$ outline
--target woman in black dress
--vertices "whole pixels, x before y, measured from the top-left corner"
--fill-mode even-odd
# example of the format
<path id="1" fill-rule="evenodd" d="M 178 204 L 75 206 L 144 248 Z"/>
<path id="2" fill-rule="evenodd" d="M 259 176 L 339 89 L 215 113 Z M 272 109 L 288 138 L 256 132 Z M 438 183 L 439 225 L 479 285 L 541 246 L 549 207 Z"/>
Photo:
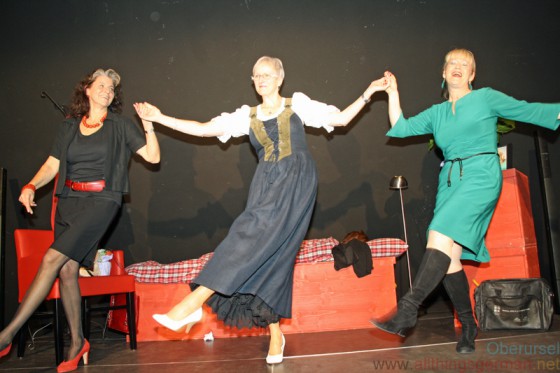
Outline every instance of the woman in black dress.
<path id="1" fill-rule="evenodd" d="M 88 342 L 83 336 L 81 322 L 81 298 L 78 280 L 80 262 L 96 247 L 121 205 L 122 195 L 129 192 L 129 184 L 127 171 L 130 157 L 134 152 L 150 163 L 158 163 L 160 158 L 159 145 L 151 122 L 143 120 L 144 133 L 130 120 L 118 114 L 121 110 L 120 91 L 120 77 L 114 70 L 97 69 L 83 79 L 75 88 L 70 117 L 63 122 L 59 130 L 49 157 L 29 183 L 23 187 L 19 199 L 28 213 L 33 214 L 35 190 L 47 184 L 58 174 L 58 180 L 55 192 L 58 197 L 54 230 L 55 240 L 44 256 L 38 271 L 24 298 L 11 322 L 0 334 L 0 357 L 9 353 L 13 337 L 44 299 L 50 290 L 56 278 L 60 277 L 60 292 L 72 339 L 66 360 L 58 366 L 58 373 L 75 370 L 82 356 L 86 365 L 90 347 Z"/>
<path id="2" fill-rule="evenodd" d="M 307 231 L 316 198 L 317 180 L 315 164 L 307 148 L 303 125 L 326 128 L 330 132 L 334 127 L 347 125 L 369 101 L 372 93 L 386 89 L 386 79 L 382 78 L 370 84 L 363 94 L 344 110 L 315 101 L 300 93 L 296 93 L 290 98 L 284 98 L 279 93 L 284 77 L 284 70 L 280 59 L 263 56 L 254 65 L 252 78 L 256 92 L 262 97 L 262 103 L 256 107 L 243 106 L 233 113 L 224 114 L 206 123 L 177 119 L 162 114 L 158 108 L 146 103 L 137 104 L 136 109 L 141 118 L 160 123 L 179 131 L 196 136 L 214 136 L 225 142 L 232 136 L 248 135 L 260 161 L 251 184 L 246 208 L 234 222 L 227 236 L 215 250 L 212 258 L 192 284 L 193 291 L 165 315 L 153 315 L 157 322 L 173 330 L 188 329 L 202 318 L 202 305 L 206 301 L 225 324 L 238 327 L 270 327 L 271 340 L 266 361 L 270 364 L 282 362 L 285 340 L 279 325 L 280 318 L 291 318 L 292 287 L 294 260 Z"/>

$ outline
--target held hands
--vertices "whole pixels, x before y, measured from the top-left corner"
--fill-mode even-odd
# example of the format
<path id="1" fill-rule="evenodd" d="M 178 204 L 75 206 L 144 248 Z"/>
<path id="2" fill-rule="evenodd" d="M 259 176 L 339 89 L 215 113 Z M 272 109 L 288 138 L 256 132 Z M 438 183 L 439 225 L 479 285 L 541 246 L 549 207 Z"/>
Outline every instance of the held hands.
<path id="1" fill-rule="evenodd" d="M 385 89 L 385 91 L 389 94 L 393 93 L 394 92 L 398 92 L 398 87 L 396 78 L 390 71 L 386 71 L 383 76 L 387 79 L 388 85 Z"/>
<path id="2" fill-rule="evenodd" d="M 162 114 L 160 110 L 156 107 L 146 102 L 142 103 L 134 103 L 133 105 L 137 113 L 141 119 L 154 122 L 159 122 Z"/>
<path id="3" fill-rule="evenodd" d="M 373 92 L 382 91 L 382 90 L 386 90 L 389 85 L 389 81 L 388 80 L 385 76 L 372 82 L 368 88 L 369 89 L 373 89 Z"/>
<path id="4" fill-rule="evenodd" d="M 381 78 L 373 81 L 372 81 L 364 93 L 364 97 L 368 99 L 376 92 L 386 90 L 389 83 L 387 78 L 385 76 Z"/>
<path id="5" fill-rule="evenodd" d="M 24 189 L 23 189 L 18 199 L 20 203 L 24 206 L 26 210 L 29 214 L 33 214 L 33 212 L 32 207 L 36 207 L 37 206 L 35 202 L 34 203 L 35 192 L 30 189 L 26 188 Z"/>

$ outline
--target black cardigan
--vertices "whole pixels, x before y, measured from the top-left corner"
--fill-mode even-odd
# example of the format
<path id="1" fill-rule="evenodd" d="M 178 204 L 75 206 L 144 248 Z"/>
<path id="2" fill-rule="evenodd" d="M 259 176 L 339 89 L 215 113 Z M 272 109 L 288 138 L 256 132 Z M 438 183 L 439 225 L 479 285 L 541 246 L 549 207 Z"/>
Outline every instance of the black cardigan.
<path id="1" fill-rule="evenodd" d="M 109 151 L 106 158 L 104 174 L 106 182 L 106 189 L 118 192 L 125 194 L 129 192 L 128 163 L 133 153 L 135 153 L 147 143 L 144 135 L 138 126 L 133 123 L 130 119 L 114 113 L 108 112 L 107 117 L 103 124 L 109 132 L 110 143 L 108 147 Z M 69 118 L 62 123 L 53 144 L 50 155 L 56 158 L 60 161 L 59 176 L 55 194 L 60 195 L 64 187 L 64 182 L 67 172 L 67 150 L 80 125 L 81 118 Z"/>

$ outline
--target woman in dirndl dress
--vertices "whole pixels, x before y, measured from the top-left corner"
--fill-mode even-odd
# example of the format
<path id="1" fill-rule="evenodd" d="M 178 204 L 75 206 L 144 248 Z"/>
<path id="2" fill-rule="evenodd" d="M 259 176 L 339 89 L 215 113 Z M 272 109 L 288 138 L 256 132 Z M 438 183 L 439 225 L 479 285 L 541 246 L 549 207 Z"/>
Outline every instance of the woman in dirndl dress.
<path id="1" fill-rule="evenodd" d="M 246 208 L 234 221 L 226 237 L 215 250 L 211 259 L 191 285 L 193 291 L 165 314 L 154 314 L 155 321 L 172 330 L 188 329 L 202 318 L 202 306 L 205 301 L 225 324 L 239 328 L 268 327 L 271 335 L 267 363 L 273 364 L 282 362 L 285 342 L 279 323 L 280 319 L 291 317 L 293 275 L 295 258 L 308 229 L 317 194 L 317 175 L 315 165 L 306 143 L 304 125 L 324 128 L 331 132 L 334 127 L 347 125 L 370 100 L 372 93 L 385 89 L 387 81 L 384 77 L 371 83 L 362 95 L 344 110 L 312 100 L 302 93 L 294 93 L 292 97 L 282 97 L 279 92 L 284 79 L 283 63 L 277 58 L 263 56 L 254 64 L 252 78 L 255 90 L 261 97 L 262 103 L 253 107 L 244 105 L 232 113 L 223 114 L 205 123 L 178 119 L 162 114 L 159 109 L 147 103 L 136 104 L 136 108 L 140 117 L 195 136 L 214 136 L 224 142 L 232 137 L 247 135 L 258 156 L 259 162 L 251 184 Z"/>

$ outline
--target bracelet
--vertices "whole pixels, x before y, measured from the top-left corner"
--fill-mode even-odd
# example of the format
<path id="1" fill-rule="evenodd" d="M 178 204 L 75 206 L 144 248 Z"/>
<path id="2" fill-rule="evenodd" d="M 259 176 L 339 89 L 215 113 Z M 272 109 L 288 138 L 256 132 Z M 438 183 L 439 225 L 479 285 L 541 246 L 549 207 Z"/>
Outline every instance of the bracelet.
<path id="1" fill-rule="evenodd" d="M 29 184 L 24 185 L 22 188 L 21 192 L 22 192 L 26 189 L 31 189 L 33 192 L 34 193 L 36 192 L 36 188 L 35 185 L 29 183 Z"/>
<path id="2" fill-rule="evenodd" d="M 155 131 L 153 127 L 149 129 L 144 131 L 146 134 L 152 133 L 156 132 Z"/>
<path id="3" fill-rule="evenodd" d="M 366 99 L 363 93 L 361 96 L 361 97 L 365 104 L 369 103 L 371 100 L 371 98 Z"/>

